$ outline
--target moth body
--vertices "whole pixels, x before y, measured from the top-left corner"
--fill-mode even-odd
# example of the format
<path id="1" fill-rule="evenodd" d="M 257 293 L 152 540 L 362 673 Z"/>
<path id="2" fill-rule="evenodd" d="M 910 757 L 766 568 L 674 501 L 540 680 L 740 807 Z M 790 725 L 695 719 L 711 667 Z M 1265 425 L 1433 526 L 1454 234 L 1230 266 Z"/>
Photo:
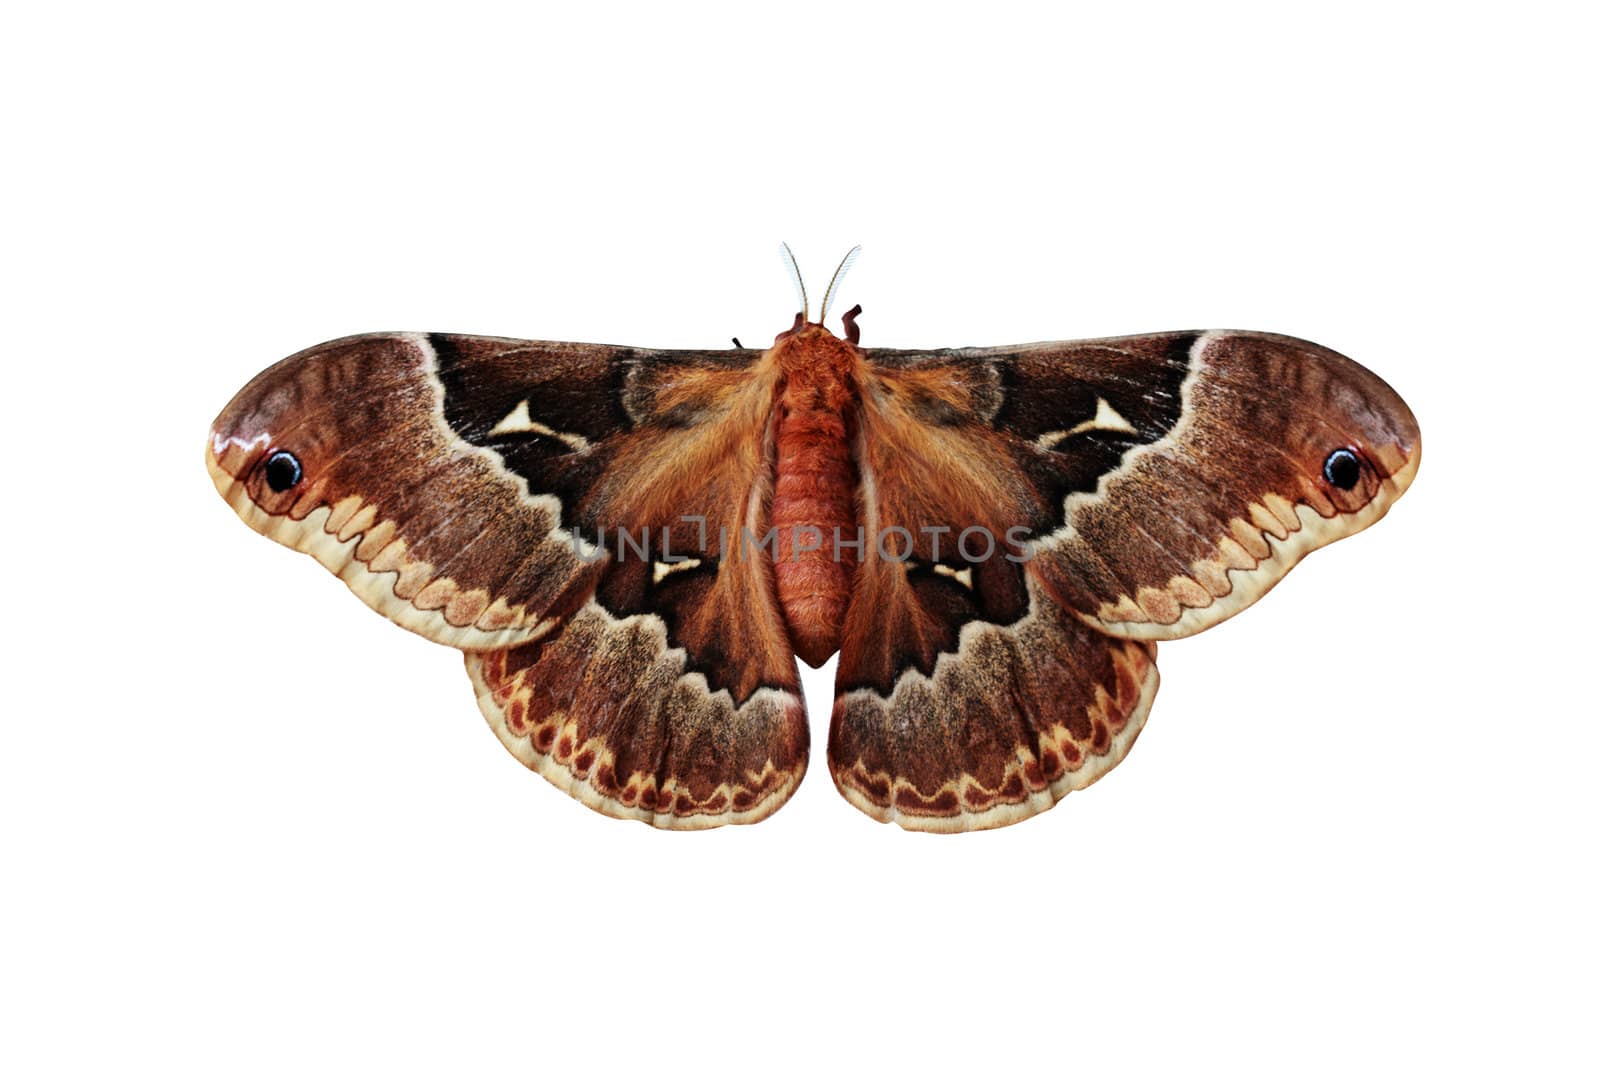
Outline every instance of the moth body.
<path id="1" fill-rule="evenodd" d="M 832 335 L 823 326 L 797 322 L 797 328 L 780 335 L 764 362 L 775 363 L 780 373 L 780 397 L 776 409 L 775 471 L 771 523 L 776 532 L 776 589 L 795 652 L 811 666 L 819 666 L 838 649 L 861 544 L 855 495 L 859 479 L 853 458 L 856 427 L 854 404 L 858 393 L 860 356 L 857 347 Z"/>

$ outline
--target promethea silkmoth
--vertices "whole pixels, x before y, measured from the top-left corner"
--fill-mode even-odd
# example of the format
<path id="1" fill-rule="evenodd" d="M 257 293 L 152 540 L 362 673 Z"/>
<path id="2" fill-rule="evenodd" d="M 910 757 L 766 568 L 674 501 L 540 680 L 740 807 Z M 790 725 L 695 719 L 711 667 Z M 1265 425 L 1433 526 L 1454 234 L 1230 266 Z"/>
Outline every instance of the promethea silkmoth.
<path id="1" fill-rule="evenodd" d="M 1419 427 L 1403 400 L 1379 378 L 1338 353 L 1288 336 L 1236 331 L 1185 332 L 996 348 L 919 351 L 861 349 L 853 309 L 839 338 L 824 327 L 827 302 L 815 323 L 804 310 L 767 350 L 673 351 L 446 334 L 388 333 L 345 338 L 298 353 L 258 375 L 225 408 L 210 431 L 206 462 L 222 496 L 253 529 L 317 558 L 378 612 L 433 641 L 462 649 L 482 713 L 521 762 L 600 812 L 678 829 L 755 822 L 781 807 L 805 772 L 809 738 L 795 655 L 814 665 L 840 654 L 827 757 L 838 790 L 867 815 L 917 830 L 954 831 L 1006 825 L 1040 812 L 1115 766 L 1140 732 L 1157 687 L 1155 642 L 1195 634 L 1250 605 L 1309 551 L 1376 522 L 1411 483 L 1420 459 Z"/>

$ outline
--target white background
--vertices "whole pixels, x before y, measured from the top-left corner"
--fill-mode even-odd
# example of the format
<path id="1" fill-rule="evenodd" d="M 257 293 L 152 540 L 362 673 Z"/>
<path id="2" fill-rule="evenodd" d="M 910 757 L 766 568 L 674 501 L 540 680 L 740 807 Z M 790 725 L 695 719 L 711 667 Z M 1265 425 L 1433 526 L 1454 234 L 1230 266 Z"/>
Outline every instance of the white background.
<path id="1" fill-rule="evenodd" d="M 597 7 L 82 5 L 14 16 L 6 33 L 4 214 L 6 585 L 0 1068 L 12 1074 L 987 1073 L 1594 1073 L 1597 713 L 1592 675 L 1596 250 L 1593 34 L 1576 5 L 843 5 Z M 1380 526 L 1307 562 L 1257 608 L 1200 638 L 1161 646 L 1162 691 L 1138 748 L 1105 782 L 1018 828 L 942 839 L 875 825 L 837 797 L 821 760 L 831 671 L 807 677 L 817 753 L 798 796 L 762 826 L 676 836 L 593 814 L 513 762 L 478 717 L 458 656 L 377 619 L 313 563 L 254 536 L 217 499 L 201 463 L 208 421 L 256 370 L 310 343 L 358 331 L 415 328 L 684 348 L 770 341 L 795 310 L 774 250 L 786 238 L 816 279 L 854 242 L 866 248 L 848 287 L 869 346 L 985 345 L 1215 325 L 1288 331 L 1345 351 L 1392 382 L 1421 419 L 1427 456 L 1414 489 Z"/>

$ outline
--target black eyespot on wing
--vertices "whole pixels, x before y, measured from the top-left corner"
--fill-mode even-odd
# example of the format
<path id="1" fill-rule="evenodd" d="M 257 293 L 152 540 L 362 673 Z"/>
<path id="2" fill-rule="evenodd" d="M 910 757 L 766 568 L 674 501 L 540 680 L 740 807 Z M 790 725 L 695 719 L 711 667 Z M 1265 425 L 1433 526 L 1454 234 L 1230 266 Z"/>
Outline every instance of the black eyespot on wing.
<path id="1" fill-rule="evenodd" d="M 272 454 L 265 463 L 263 470 L 265 480 L 270 489 L 276 493 L 283 493 L 297 484 L 302 476 L 302 469 L 297 457 L 286 451 L 279 451 Z"/>
<path id="2" fill-rule="evenodd" d="M 1324 464 L 1323 473 L 1326 480 L 1336 488 L 1346 491 L 1352 490 L 1360 480 L 1361 472 L 1360 459 L 1354 451 L 1348 448 L 1339 448 L 1330 453 Z"/>

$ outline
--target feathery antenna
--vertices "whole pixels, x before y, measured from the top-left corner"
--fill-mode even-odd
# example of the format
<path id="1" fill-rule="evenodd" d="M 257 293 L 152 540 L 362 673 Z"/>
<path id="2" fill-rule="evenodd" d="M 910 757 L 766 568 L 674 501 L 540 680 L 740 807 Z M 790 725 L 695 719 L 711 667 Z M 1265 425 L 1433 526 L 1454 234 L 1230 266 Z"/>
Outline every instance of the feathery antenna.
<path id="1" fill-rule="evenodd" d="M 861 245 L 856 245 L 846 254 L 835 271 L 830 281 L 824 296 L 818 322 L 825 322 L 829 307 L 841 283 L 861 251 Z"/>
<path id="2" fill-rule="evenodd" d="M 802 321 L 809 321 L 809 303 L 803 279 L 794 256 L 788 245 L 784 242 L 780 244 L 780 254 L 799 294 L 802 307 Z"/>

